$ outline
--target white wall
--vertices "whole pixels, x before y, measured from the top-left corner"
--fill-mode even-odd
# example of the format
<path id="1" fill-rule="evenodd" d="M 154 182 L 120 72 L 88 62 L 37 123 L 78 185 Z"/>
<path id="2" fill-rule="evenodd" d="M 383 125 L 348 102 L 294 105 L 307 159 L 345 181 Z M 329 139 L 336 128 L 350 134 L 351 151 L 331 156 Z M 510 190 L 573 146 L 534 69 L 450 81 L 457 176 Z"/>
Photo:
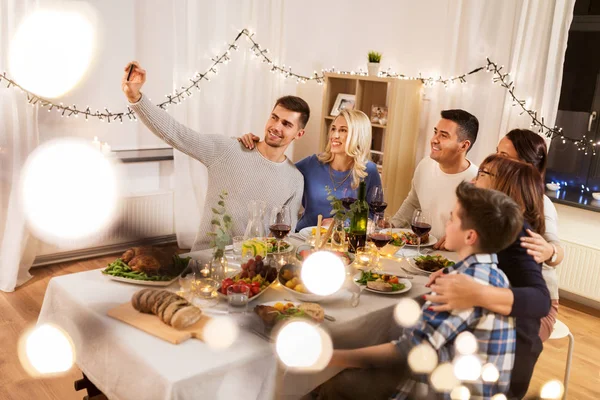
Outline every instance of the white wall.
<path id="1" fill-rule="evenodd" d="M 559 220 L 559 235 L 561 239 L 593 247 L 600 250 L 600 237 L 599 233 L 600 221 L 600 213 L 585 210 L 578 208 L 555 203 Z"/>
<path id="2" fill-rule="evenodd" d="M 154 79 L 149 79 L 147 90 L 156 93 L 166 93 L 172 89 L 171 77 L 172 73 L 172 54 L 168 53 L 172 46 L 172 32 L 171 3 L 159 0 L 105 0 L 87 2 L 97 13 L 97 39 L 95 52 L 89 71 L 75 88 L 57 101 L 67 104 L 77 104 L 80 109 L 89 105 L 93 110 L 108 108 L 111 112 L 125 111 L 127 103 L 120 87 L 123 70 L 130 60 L 138 60 L 144 65 L 149 66 L 149 75 Z M 125 149 L 167 147 L 164 143 L 153 135 L 141 124 L 126 121 L 122 124 L 115 122 L 110 124 L 93 119 L 87 122 L 82 117 L 65 119 L 55 112 L 41 112 L 39 128 L 41 142 L 59 137 L 72 136 L 91 140 L 95 136 L 111 145 L 114 150 Z M 55 3 L 42 0 L 41 5 Z"/>
<path id="3" fill-rule="evenodd" d="M 445 26 L 451 21 L 446 21 L 448 0 L 428 0 L 416 1 L 404 0 L 373 3 L 368 1 L 326 1 L 308 0 L 287 2 L 284 18 L 286 48 L 281 61 L 294 67 L 295 72 L 307 74 L 326 68 L 353 70 L 366 69 L 368 51 L 373 50 L 383 53 L 382 70 L 389 68 L 409 74 L 417 75 L 421 71 L 424 75 L 439 74 L 438 62 Z M 311 106 L 311 116 L 306 135 L 296 146 L 294 156 L 297 160 L 317 152 L 320 127 L 322 100 L 322 86 L 311 84 L 298 85 L 298 95 L 306 99 Z"/>
<path id="4" fill-rule="evenodd" d="M 408 74 L 438 75 L 449 64 L 463 66 L 451 72 L 458 73 L 479 65 L 480 60 L 466 60 L 463 64 L 451 57 L 446 61 L 445 34 L 454 22 L 448 17 L 453 4 L 452 0 L 392 0 L 375 3 L 361 0 L 306 0 L 284 2 L 284 36 L 282 49 L 271 49 L 276 61 L 293 66 L 295 72 L 306 74 L 332 67 L 357 70 L 366 67 L 366 55 L 369 50 L 383 52 L 382 69 L 389 67 Z M 173 82 L 173 26 L 172 3 L 159 0 L 105 0 L 89 2 L 98 12 L 98 46 L 89 72 L 77 87 L 58 101 L 96 108 L 108 107 L 112 111 L 125 109 L 126 103 L 119 86 L 124 67 L 131 59 L 137 59 L 148 71 L 149 78 L 145 90 L 155 102 L 162 100 L 162 96 L 184 82 Z M 40 113 L 40 138 L 42 142 L 57 137 L 74 136 L 92 139 L 95 135 L 116 149 L 167 147 L 153 135 L 140 123 L 109 124 L 93 120 L 86 123 L 82 118 L 65 120 L 53 113 Z M 173 167 L 171 162 L 131 164 L 123 166 L 125 186 L 128 194 L 166 190 L 173 188 Z M 310 83 L 298 85 L 289 80 L 285 86 L 287 93 L 296 93 L 310 102 L 312 113 L 306 136 L 296 143 L 292 158 L 298 160 L 317 151 L 321 113 L 322 86 Z M 600 247 L 598 236 L 592 232 L 600 219 L 600 214 L 558 205 L 560 233 L 566 239 Z M 478 51 L 482 62 L 488 54 L 508 64 L 510 60 L 501 60 L 506 54 L 494 54 L 496 45 L 512 38 L 503 37 L 501 28 L 494 37 L 481 37 L 474 31 L 471 40 L 478 40 Z M 439 109 L 429 109 L 427 102 L 424 107 L 422 142 L 426 143 L 427 127 L 437 116 Z M 466 107 L 475 104 L 484 93 L 474 93 L 467 87 L 464 97 Z M 261 26 L 253 26 L 258 41 L 269 48 L 268 32 L 261 32 Z M 198 60 L 199 71 L 209 64 L 207 58 Z M 481 74 L 471 82 L 488 81 L 489 75 Z M 223 74 L 206 84 L 217 87 Z M 489 92 L 500 93 L 501 89 L 489 83 Z M 428 96 L 443 96 L 444 91 L 431 91 Z M 516 0 L 505 1 L 507 9 L 515 6 Z M 480 135 L 499 135 L 485 130 Z M 215 54 L 218 47 L 205 52 Z M 263 127 L 248 127 L 256 132 Z M 485 99 L 477 107 L 486 107 Z M 487 148 L 478 158 L 492 150 Z M 225 16 L 222 24 L 230 24 Z M 210 102 L 203 101 L 204 106 L 210 106 Z"/>

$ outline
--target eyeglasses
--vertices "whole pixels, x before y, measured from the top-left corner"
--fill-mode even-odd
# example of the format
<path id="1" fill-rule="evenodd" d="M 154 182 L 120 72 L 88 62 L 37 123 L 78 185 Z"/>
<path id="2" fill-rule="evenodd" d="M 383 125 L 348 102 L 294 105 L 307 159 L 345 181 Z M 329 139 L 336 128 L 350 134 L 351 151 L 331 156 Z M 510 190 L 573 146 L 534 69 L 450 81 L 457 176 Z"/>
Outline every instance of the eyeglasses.
<path id="1" fill-rule="evenodd" d="M 492 172 L 487 171 L 483 169 L 479 169 L 477 175 L 478 178 L 480 178 L 484 176 L 485 175 L 487 175 L 491 177 L 495 177 L 497 175 L 490 173 Z"/>

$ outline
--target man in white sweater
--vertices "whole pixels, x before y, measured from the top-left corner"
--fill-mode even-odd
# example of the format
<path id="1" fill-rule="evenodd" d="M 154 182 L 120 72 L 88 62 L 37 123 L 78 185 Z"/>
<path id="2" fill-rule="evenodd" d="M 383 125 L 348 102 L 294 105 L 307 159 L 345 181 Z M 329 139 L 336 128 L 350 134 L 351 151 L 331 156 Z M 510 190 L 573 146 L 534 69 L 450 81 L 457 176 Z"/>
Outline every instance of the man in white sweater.
<path id="1" fill-rule="evenodd" d="M 287 96 L 278 99 L 266 123 L 264 140 L 251 150 L 247 149 L 234 138 L 200 133 L 194 131 L 181 124 L 163 110 L 153 104 L 139 91 L 146 80 L 146 72 L 136 61 L 126 66 L 122 82 L 122 88 L 132 108 L 143 123 L 157 136 L 176 149 L 198 160 L 208 168 L 208 186 L 204 211 L 192 251 L 209 248 L 210 237 L 206 234 L 211 231 L 211 209 L 216 205 L 223 190 L 227 191 L 229 195 L 226 201 L 226 207 L 233 220 L 232 235 L 243 235 L 248 219 L 248 203 L 253 200 L 265 201 L 268 214 L 273 207 L 281 206 L 291 199 L 289 204 L 292 212 L 292 231 L 294 231 L 302 199 L 304 182 L 302 175 L 284 153 L 288 146 L 295 140 L 303 136 L 305 126 L 309 118 L 310 110 L 308 104 L 299 97 Z M 131 64 L 134 68 L 129 72 Z"/>
<path id="2" fill-rule="evenodd" d="M 457 109 L 442 111 L 440 120 L 434 129 L 434 134 L 430 142 L 431 150 L 430 157 L 424 159 L 418 164 L 413 177 L 411 190 L 401 206 L 390 222 L 394 227 L 403 228 L 410 227 L 414 210 L 421 209 L 430 213 L 432 226 L 431 234 L 439 240 L 435 247 L 443 249 L 445 226 L 456 199 L 455 190 L 462 181 L 470 181 L 477 175 L 478 167 L 467 159 L 466 155 L 476 141 L 479 124 L 477 118 L 464 110 Z"/>

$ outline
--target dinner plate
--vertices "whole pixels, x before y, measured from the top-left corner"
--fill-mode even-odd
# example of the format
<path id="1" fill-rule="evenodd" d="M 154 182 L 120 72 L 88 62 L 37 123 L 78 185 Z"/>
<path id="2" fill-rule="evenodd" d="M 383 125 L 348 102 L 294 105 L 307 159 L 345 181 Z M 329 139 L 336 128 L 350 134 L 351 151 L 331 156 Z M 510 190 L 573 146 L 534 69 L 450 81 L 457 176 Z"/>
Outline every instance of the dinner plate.
<path id="1" fill-rule="evenodd" d="M 282 300 L 279 300 L 275 301 L 271 301 L 263 303 L 258 304 L 264 306 L 269 306 L 273 307 L 278 303 L 286 304 L 291 303 L 297 308 L 303 303 L 307 303 L 308 302 L 296 301 Z M 327 317 L 331 319 L 332 318 L 334 322 L 335 320 L 334 318 L 328 315 Z M 315 322 L 315 321 L 311 319 L 310 322 Z M 324 311 L 325 311 L 323 307 L 322 307 Z M 317 324 L 321 324 L 319 323 L 317 322 Z"/>
<path id="2" fill-rule="evenodd" d="M 430 275 L 436 271 L 430 272 L 432 271 L 427 271 L 423 269 L 418 266 L 415 259 L 417 257 L 409 257 L 408 259 L 407 257 L 409 267 L 423 274 Z M 431 254 L 429 255 L 433 255 L 435 254 Z"/>
<path id="3" fill-rule="evenodd" d="M 429 239 L 427 243 L 422 243 L 421 245 L 422 247 L 433 246 L 438 240 L 436 237 L 430 234 Z M 393 233 L 397 233 L 408 232 L 413 233 L 413 231 L 409 229 L 404 229 L 395 228 L 391 229 L 392 234 Z M 412 247 L 416 248 L 417 246 L 418 245 L 414 245 L 406 244 L 405 247 Z"/>
<path id="4" fill-rule="evenodd" d="M 339 256 L 341 252 L 346 256 L 341 258 L 345 266 L 351 265 L 353 261 L 354 263 L 355 256 L 353 253 L 345 252 L 334 251 L 325 247 L 321 251 L 330 251 Z M 296 252 L 296 257 L 298 261 L 302 262 L 306 259 L 302 256 L 302 252 L 307 251 L 312 251 L 312 246 L 308 244 L 304 244 L 297 247 Z"/>
<path id="5" fill-rule="evenodd" d="M 300 230 L 298 233 L 306 239 L 308 239 L 312 234 L 312 230 L 316 228 L 316 226 L 308 226 L 310 227 L 306 227 Z M 324 228 L 326 227 L 321 227 Z"/>
<path id="6" fill-rule="evenodd" d="M 107 274 L 102 274 L 110 279 L 121 282 L 139 285 L 147 286 L 162 287 L 170 286 L 173 282 L 177 281 L 178 277 L 168 281 L 152 281 L 140 280 L 123 277 L 115 276 Z"/>
<path id="7" fill-rule="evenodd" d="M 353 278 L 355 283 L 360 286 L 364 286 L 365 290 L 375 293 L 386 295 L 395 295 L 405 293 L 409 291 L 412 287 L 412 283 L 408 280 L 403 278 L 399 278 L 399 283 L 405 284 L 405 288 L 397 291 L 387 292 L 380 291 L 370 288 L 365 285 L 362 285 L 356 282 L 362 276 L 362 272 L 360 270 Z M 395 275 L 394 273 L 390 273 L 384 271 L 378 274 L 382 274 L 391 275 Z"/>

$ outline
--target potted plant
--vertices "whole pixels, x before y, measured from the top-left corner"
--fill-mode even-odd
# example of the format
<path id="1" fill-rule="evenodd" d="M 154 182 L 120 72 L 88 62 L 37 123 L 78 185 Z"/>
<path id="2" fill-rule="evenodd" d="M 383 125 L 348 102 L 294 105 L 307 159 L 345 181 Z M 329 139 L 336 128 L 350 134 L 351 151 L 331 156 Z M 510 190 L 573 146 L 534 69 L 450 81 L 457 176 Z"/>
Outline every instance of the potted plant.
<path id="1" fill-rule="evenodd" d="M 379 71 L 380 67 L 380 63 L 382 55 L 379 53 L 374 51 L 370 51 L 368 54 L 368 75 L 371 76 L 378 76 Z"/>

